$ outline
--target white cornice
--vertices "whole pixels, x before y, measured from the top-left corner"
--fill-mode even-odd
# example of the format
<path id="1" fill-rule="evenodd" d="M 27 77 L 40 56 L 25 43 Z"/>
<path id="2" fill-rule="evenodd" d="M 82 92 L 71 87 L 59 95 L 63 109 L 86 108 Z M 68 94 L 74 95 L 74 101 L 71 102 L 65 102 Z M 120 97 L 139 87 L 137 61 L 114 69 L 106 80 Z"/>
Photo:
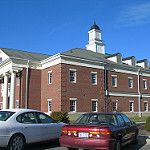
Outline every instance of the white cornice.
<path id="1" fill-rule="evenodd" d="M 129 97 L 139 97 L 139 94 L 137 93 L 123 93 L 119 92 L 121 93 L 117 92 L 109 92 L 110 97 L 111 96 L 115 96 L 122 97 L 122 96 Z"/>

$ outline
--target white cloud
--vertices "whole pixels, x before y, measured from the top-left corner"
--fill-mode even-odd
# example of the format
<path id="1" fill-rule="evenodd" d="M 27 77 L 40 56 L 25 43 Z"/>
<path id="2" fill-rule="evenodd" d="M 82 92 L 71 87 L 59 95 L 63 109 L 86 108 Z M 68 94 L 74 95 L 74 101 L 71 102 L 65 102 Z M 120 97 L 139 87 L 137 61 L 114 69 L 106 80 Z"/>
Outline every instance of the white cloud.
<path id="1" fill-rule="evenodd" d="M 129 6 L 122 8 L 122 9 L 117 20 L 117 25 L 118 23 L 122 26 L 134 26 L 144 24 L 150 23 L 150 2 L 146 3 L 140 4 L 135 4 L 131 6 Z"/>

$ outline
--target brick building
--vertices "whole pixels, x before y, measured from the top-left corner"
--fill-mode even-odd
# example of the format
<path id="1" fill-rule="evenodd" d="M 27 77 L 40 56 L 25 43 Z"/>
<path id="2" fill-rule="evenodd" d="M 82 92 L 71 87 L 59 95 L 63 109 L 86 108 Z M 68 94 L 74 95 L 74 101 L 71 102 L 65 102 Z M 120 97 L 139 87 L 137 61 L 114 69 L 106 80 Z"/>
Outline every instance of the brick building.
<path id="1" fill-rule="evenodd" d="M 89 40 L 86 49 L 77 48 L 58 54 L 52 56 L 48 55 L 27 52 L 13 49 L 1 48 L 0 51 L 0 57 L 1 61 L 0 66 L 0 109 L 11 108 L 31 108 L 40 110 L 44 112 L 58 111 L 79 112 L 86 112 L 117 111 L 140 114 L 143 113 L 148 113 L 150 109 L 150 70 L 146 59 L 137 61 L 134 56 L 126 58 L 123 58 L 120 53 L 114 54 L 109 54 L 105 53 L 105 45 L 102 40 L 100 28 L 94 23 L 88 32 L 89 36 Z"/>

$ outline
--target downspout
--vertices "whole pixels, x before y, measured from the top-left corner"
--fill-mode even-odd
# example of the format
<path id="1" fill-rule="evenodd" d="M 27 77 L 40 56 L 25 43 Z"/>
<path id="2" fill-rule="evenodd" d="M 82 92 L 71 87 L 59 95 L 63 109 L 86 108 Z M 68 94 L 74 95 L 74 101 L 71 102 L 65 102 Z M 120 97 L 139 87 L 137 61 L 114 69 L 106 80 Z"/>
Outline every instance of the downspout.
<path id="1" fill-rule="evenodd" d="M 108 101 L 107 103 L 108 98 L 107 100 L 108 95 L 108 91 L 107 78 L 107 64 L 105 64 L 104 67 L 104 84 L 105 98 L 105 112 L 109 111 L 108 110 Z"/>
<path id="2" fill-rule="evenodd" d="M 138 105 L 139 113 L 139 117 L 142 117 L 141 108 L 141 98 L 140 85 L 140 67 L 138 70 Z"/>
<path id="3" fill-rule="evenodd" d="M 25 95 L 25 108 L 28 108 L 28 83 L 29 69 L 29 60 L 27 61 L 26 72 L 26 82 Z"/>

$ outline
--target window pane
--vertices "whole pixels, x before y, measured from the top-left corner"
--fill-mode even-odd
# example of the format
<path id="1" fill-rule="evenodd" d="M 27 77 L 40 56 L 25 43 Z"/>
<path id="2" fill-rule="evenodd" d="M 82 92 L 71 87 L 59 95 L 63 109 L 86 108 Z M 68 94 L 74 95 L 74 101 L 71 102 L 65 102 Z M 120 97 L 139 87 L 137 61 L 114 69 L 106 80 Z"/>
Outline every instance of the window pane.
<path id="1" fill-rule="evenodd" d="M 92 110 L 93 112 L 97 112 L 97 101 L 92 101 Z"/>
<path id="2" fill-rule="evenodd" d="M 70 111 L 76 111 L 76 101 L 74 100 L 70 100 Z"/>
<path id="3" fill-rule="evenodd" d="M 74 71 L 70 70 L 70 82 L 76 82 L 76 71 Z"/>
<path id="4" fill-rule="evenodd" d="M 51 84 L 52 82 L 52 72 L 49 72 L 48 75 L 48 84 Z"/>
<path id="5" fill-rule="evenodd" d="M 92 84 L 97 84 L 97 73 L 91 73 L 91 80 Z"/>
<path id="6" fill-rule="evenodd" d="M 54 121 L 51 117 L 41 113 L 38 113 L 38 117 L 40 121 L 40 123 L 53 123 Z"/>
<path id="7" fill-rule="evenodd" d="M 134 103 L 133 102 L 129 102 L 129 109 L 130 111 L 134 111 Z"/>
<path id="8" fill-rule="evenodd" d="M 113 76 L 112 77 L 112 86 L 117 87 L 117 77 Z"/>
<path id="9" fill-rule="evenodd" d="M 128 79 L 128 87 L 131 88 L 133 87 L 133 80 L 129 78 Z"/>

